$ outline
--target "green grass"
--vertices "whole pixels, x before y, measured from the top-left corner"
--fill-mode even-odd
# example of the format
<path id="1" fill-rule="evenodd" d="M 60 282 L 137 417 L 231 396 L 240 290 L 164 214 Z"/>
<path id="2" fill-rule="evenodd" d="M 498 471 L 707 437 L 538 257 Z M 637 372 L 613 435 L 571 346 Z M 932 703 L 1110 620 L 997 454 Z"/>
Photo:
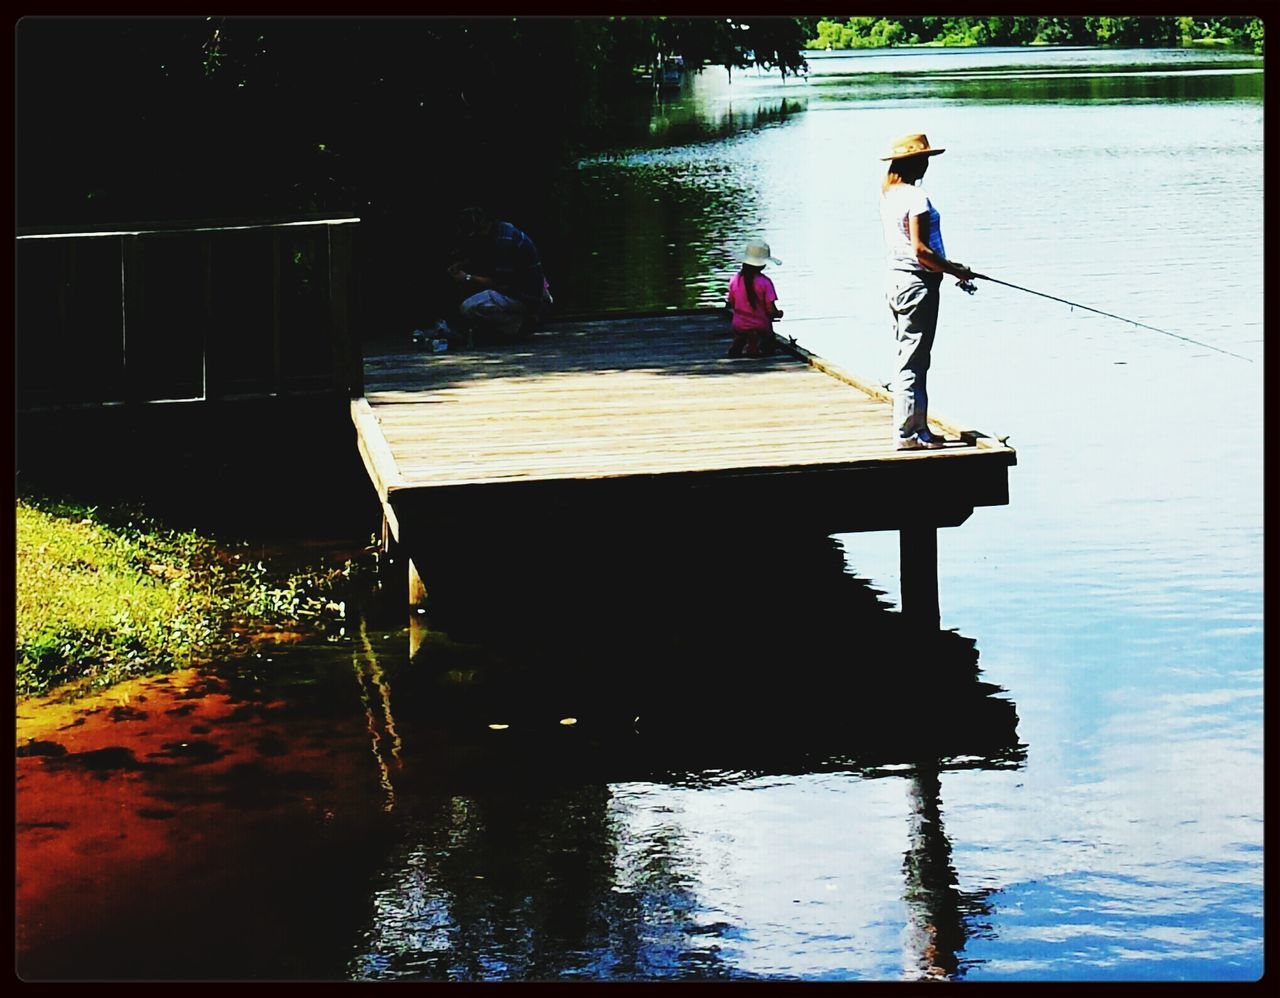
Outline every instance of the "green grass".
<path id="1" fill-rule="evenodd" d="M 204 661 L 219 651 L 234 647 L 240 636 L 258 627 L 323 616 L 337 584 L 352 568 L 274 577 L 265 565 L 198 534 L 167 529 L 141 515 L 27 499 L 17 501 L 16 616 L 16 688 L 19 695 L 39 694 L 71 682 L 97 689 L 133 676 L 165 671 Z"/>

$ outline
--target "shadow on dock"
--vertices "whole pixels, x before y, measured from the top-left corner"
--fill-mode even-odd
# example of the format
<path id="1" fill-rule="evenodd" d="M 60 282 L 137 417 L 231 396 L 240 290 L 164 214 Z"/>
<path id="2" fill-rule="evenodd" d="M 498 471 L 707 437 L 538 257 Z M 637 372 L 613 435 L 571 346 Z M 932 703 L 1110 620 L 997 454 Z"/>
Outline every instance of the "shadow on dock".
<path id="1" fill-rule="evenodd" d="M 728 359 L 725 354 L 732 340 L 731 315 L 722 307 L 636 314 L 620 313 L 594 317 L 565 317 L 556 320 L 529 340 L 513 344 L 490 344 L 438 355 L 411 350 L 406 342 L 371 343 L 365 357 L 366 388 L 372 393 L 428 387 L 435 392 L 499 378 L 524 379 L 535 377 L 604 374 L 620 371 L 642 371 L 656 377 L 682 378 L 691 376 L 740 377 L 766 372 L 795 359 L 781 346 L 786 341 L 780 334 L 778 350 L 768 357 Z M 448 404 L 434 398 L 432 404 Z"/>

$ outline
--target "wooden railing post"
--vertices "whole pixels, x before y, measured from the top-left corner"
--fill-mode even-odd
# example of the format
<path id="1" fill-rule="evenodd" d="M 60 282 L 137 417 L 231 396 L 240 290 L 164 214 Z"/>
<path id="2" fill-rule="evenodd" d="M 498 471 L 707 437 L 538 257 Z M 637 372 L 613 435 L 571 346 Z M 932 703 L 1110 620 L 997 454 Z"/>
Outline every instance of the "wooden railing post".
<path id="1" fill-rule="evenodd" d="M 349 398 L 357 398 L 363 395 L 363 366 L 362 351 L 353 329 L 350 316 L 350 287 L 352 264 L 352 232 L 348 226 L 327 226 L 329 273 L 329 292 L 335 388 L 345 390 Z"/>
<path id="2" fill-rule="evenodd" d="M 132 328 L 135 332 L 142 320 L 145 277 L 143 273 L 142 252 L 139 235 L 121 236 L 121 356 L 123 392 L 126 401 L 133 402 L 141 400 L 142 386 L 136 370 L 137 364 L 130 366 L 129 343 Z"/>
<path id="3" fill-rule="evenodd" d="M 218 392 L 211 392 L 209 383 L 211 342 L 213 331 L 213 277 L 214 255 L 213 238 L 211 234 L 205 234 L 201 244 L 202 248 L 201 256 L 204 272 L 202 285 L 201 336 L 201 399 L 207 401 Z M 215 376 L 219 373 L 215 368 Z"/>
<path id="4" fill-rule="evenodd" d="M 282 354 L 282 287 L 281 242 L 280 233 L 278 229 L 272 232 L 272 369 L 271 395 L 280 395 L 283 389 Z"/>

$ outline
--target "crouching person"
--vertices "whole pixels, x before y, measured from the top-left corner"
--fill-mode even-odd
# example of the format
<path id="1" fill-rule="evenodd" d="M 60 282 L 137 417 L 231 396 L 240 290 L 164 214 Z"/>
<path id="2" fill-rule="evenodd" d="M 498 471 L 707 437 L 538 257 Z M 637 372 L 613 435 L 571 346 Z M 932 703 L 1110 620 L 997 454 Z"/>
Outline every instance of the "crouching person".
<path id="1" fill-rule="evenodd" d="M 533 332 L 540 312 L 549 294 L 537 248 L 530 237 L 511 223 L 494 219 L 483 208 L 473 207 L 461 211 L 458 229 L 460 259 L 448 267 L 447 272 L 462 289 L 464 297 L 459 307 L 461 322 L 475 342 L 509 342 L 524 338 Z"/>

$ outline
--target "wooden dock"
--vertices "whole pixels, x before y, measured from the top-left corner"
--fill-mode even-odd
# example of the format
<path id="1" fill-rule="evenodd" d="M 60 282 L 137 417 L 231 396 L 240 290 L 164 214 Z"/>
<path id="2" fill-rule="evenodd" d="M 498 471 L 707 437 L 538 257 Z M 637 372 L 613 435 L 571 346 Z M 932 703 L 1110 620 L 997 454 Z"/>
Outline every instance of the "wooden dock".
<path id="1" fill-rule="evenodd" d="M 387 541 L 414 552 L 434 528 L 535 510 L 562 523 L 588 525 L 605 509 L 641 509 L 688 522 L 724 523 L 726 510 L 753 505 L 828 533 L 897 529 L 901 537 L 903 610 L 937 627 L 936 529 L 961 524 L 976 507 L 1008 503 L 1007 469 L 1017 461 L 1014 450 L 975 431 L 934 420 L 934 428 L 954 441 L 941 450 L 897 451 L 892 446 L 891 401 L 882 387 L 866 384 L 807 352 L 789 345 L 769 359 L 727 358 L 728 322 L 719 310 L 559 322 L 524 343 L 450 353 L 366 351 L 363 396 L 350 404 L 360 452 L 385 512 Z M 411 600 L 421 591 L 410 564 Z"/>

